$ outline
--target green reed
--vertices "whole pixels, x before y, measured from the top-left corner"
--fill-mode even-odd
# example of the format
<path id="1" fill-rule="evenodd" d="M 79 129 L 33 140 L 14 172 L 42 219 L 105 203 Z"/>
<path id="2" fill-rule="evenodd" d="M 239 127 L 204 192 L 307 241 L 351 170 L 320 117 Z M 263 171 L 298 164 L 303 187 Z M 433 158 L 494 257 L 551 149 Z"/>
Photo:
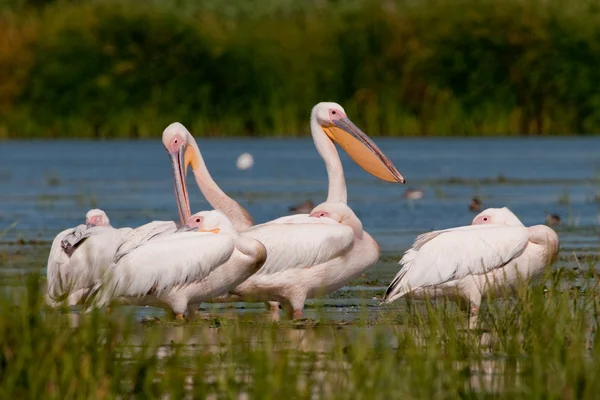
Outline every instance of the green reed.
<path id="1" fill-rule="evenodd" d="M 457 398 L 595 398 L 600 388 L 600 348 L 597 334 L 599 307 L 598 275 L 591 262 L 583 271 L 556 269 L 547 273 L 541 284 L 522 286 L 503 301 L 490 300 L 482 309 L 480 330 L 466 330 L 466 314 L 451 302 L 400 301 L 392 307 L 383 307 L 374 321 L 363 308 L 363 316 L 349 324 L 329 320 L 268 323 L 262 313 L 241 313 L 235 310 L 215 312 L 185 323 L 162 321 L 137 322 L 128 309 L 99 310 L 79 317 L 64 310 L 49 310 L 44 306 L 38 276 L 29 276 L 26 290 L 2 291 L 0 303 L 0 398 L 28 398 L 93 399 L 125 397 L 162 398 L 207 398 L 237 399 L 240 395 L 268 399 L 293 398 L 387 399 L 392 398 L 438 399 Z"/>
<path id="2" fill-rule="evenodd" d="M 309 110 L 318 101 L 338 101 L 367 133 L 395 136 L 432 135 L 561 134 L 599 132 L 600 122 L 599 102 L 600 10 L 597 1 L 569 2 L 554 0 L 413 1 L 409 0 L 294 1 L 290 0 L 149 2 L 102 0 L 84 2 L 60 0 L 9 0 L 0 5 L 0 130 L 0 138 L 72 138 L 155 137 L 172 121 L 181 121 L 199 136 L 282 136 L 307 134 Z"/>

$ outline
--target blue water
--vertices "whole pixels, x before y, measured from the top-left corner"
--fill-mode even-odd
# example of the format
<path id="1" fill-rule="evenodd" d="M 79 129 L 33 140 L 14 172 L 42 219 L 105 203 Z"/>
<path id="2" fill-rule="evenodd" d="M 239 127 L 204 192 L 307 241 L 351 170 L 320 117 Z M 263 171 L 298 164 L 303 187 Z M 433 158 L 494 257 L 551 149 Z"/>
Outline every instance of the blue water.
<path id="1" fill-rule="evenodd" d="M 543 223 L 548 212 L 561 214 L 562 228 L 568 240 L 570 228 L 598 228 L 599 203 L 593 200 L 600 192 L 600 138 L 512 139 L 381 139 L 376 141 L 407 179 L 407 185 L 382 182 L 364 171 L 342 153 L 348 187 L 349 203 L 361 219 L 365 228 L 378 240 L 384 251 L 403 251 L 418 232 L 470 223 L 474 215 L 466 208 L 474 193 L 482 197 L 485 207 L 509 206 L 527 225 Z M 7 241 L 17 238 L 51 240 L 58 231 L 80 223 L 89 207 L 99 207 L 106 210 L 114 226 L 136 226 L 152 220 L 167 220 L 177 218 L 172 186 L 169 160 L 159 140 L 151 141 L 114 141 L 110 142 L 66 141 L 0 142 L 0 229 L 19 222 L 2 240 Z M 310 139 L 278 140 L 200 140 L 201 151 L 214 178 L 224 190 L 246 207 L 258 223 L 286 215 L 290 205 L 309 199 L 317 203 L 325 200 L 327 185 L 325 168 Z M 209 208 L 190 174 L 188 181 L 193 212 Z M 255 157 L 255 165 L 250 171 L 238 171 L 235 166 L 236 156 L 247 151 Z M 413 202 L 403 199 L 402 194 L 406 188 L 424 189 L 425 197 Z"/>

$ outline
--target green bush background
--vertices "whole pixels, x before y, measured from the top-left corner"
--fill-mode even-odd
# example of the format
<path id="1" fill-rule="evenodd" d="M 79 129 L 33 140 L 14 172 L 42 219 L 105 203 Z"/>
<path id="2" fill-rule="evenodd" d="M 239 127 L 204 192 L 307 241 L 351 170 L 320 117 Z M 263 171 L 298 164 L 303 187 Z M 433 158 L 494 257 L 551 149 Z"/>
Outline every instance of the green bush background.
<path id="1" fill-rule="evenodd" d="M 15 138 L 44 137 L 156 137 L 171 121 L 182 121 L 194 134 L 209 136 L 282 136 L 307 134 L 310 109 L 317 101 L 336 101 L 342 104 L 351 118 L 370 135 L 422 135 L 589 134 L 600 132 L 600 3 L 596 1 L 520 0 L 335 0 L 161 1 L 82 1 L 4 0 L 0 9 L 0 137 Z"/>

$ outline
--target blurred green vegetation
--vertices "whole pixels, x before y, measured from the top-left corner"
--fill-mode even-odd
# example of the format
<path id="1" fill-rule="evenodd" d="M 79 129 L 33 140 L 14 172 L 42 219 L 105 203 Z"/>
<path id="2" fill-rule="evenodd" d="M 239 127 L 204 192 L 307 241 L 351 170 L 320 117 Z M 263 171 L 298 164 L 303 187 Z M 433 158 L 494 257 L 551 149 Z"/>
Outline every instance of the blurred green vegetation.
<path id="1" fill-rule="evenodd" d="M 0 9 L 0 137 L 17 138 L 40 137 L 156 137 L 171 121 L 182 121 L 195 135 L 237 135 L 278 136 L 307 134 L 310 108 L 319 101 L 338 101 L 357 124 L 373 135 L 459 135 L 596 133 L 600 131 L 600 3 L 596 1 L 532 0 L 314 0 L 190 1 L 115 1 L 5 0 Z"/>

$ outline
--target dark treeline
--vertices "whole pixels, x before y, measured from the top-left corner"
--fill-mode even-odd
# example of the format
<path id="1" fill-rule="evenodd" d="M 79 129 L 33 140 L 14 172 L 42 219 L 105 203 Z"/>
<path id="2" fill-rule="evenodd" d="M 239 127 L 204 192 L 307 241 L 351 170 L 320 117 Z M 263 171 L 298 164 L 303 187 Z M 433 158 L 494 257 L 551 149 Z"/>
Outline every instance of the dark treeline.
<path id="1" fill-rule="evenodd" d="M 0 8 L 0 137 L 156 137 L 172 121 L 184 122 L 196 135 L 241 135 L 274 136 L 306 134 L 311 107 L 318 101 L 338 101 L 358 124 L 372 135 L 463 135 L 600 133 L 600 7 L 597 3 L 553 0 L 344 0 L 172 1 L 83 1 L 7 0 Z"/>

